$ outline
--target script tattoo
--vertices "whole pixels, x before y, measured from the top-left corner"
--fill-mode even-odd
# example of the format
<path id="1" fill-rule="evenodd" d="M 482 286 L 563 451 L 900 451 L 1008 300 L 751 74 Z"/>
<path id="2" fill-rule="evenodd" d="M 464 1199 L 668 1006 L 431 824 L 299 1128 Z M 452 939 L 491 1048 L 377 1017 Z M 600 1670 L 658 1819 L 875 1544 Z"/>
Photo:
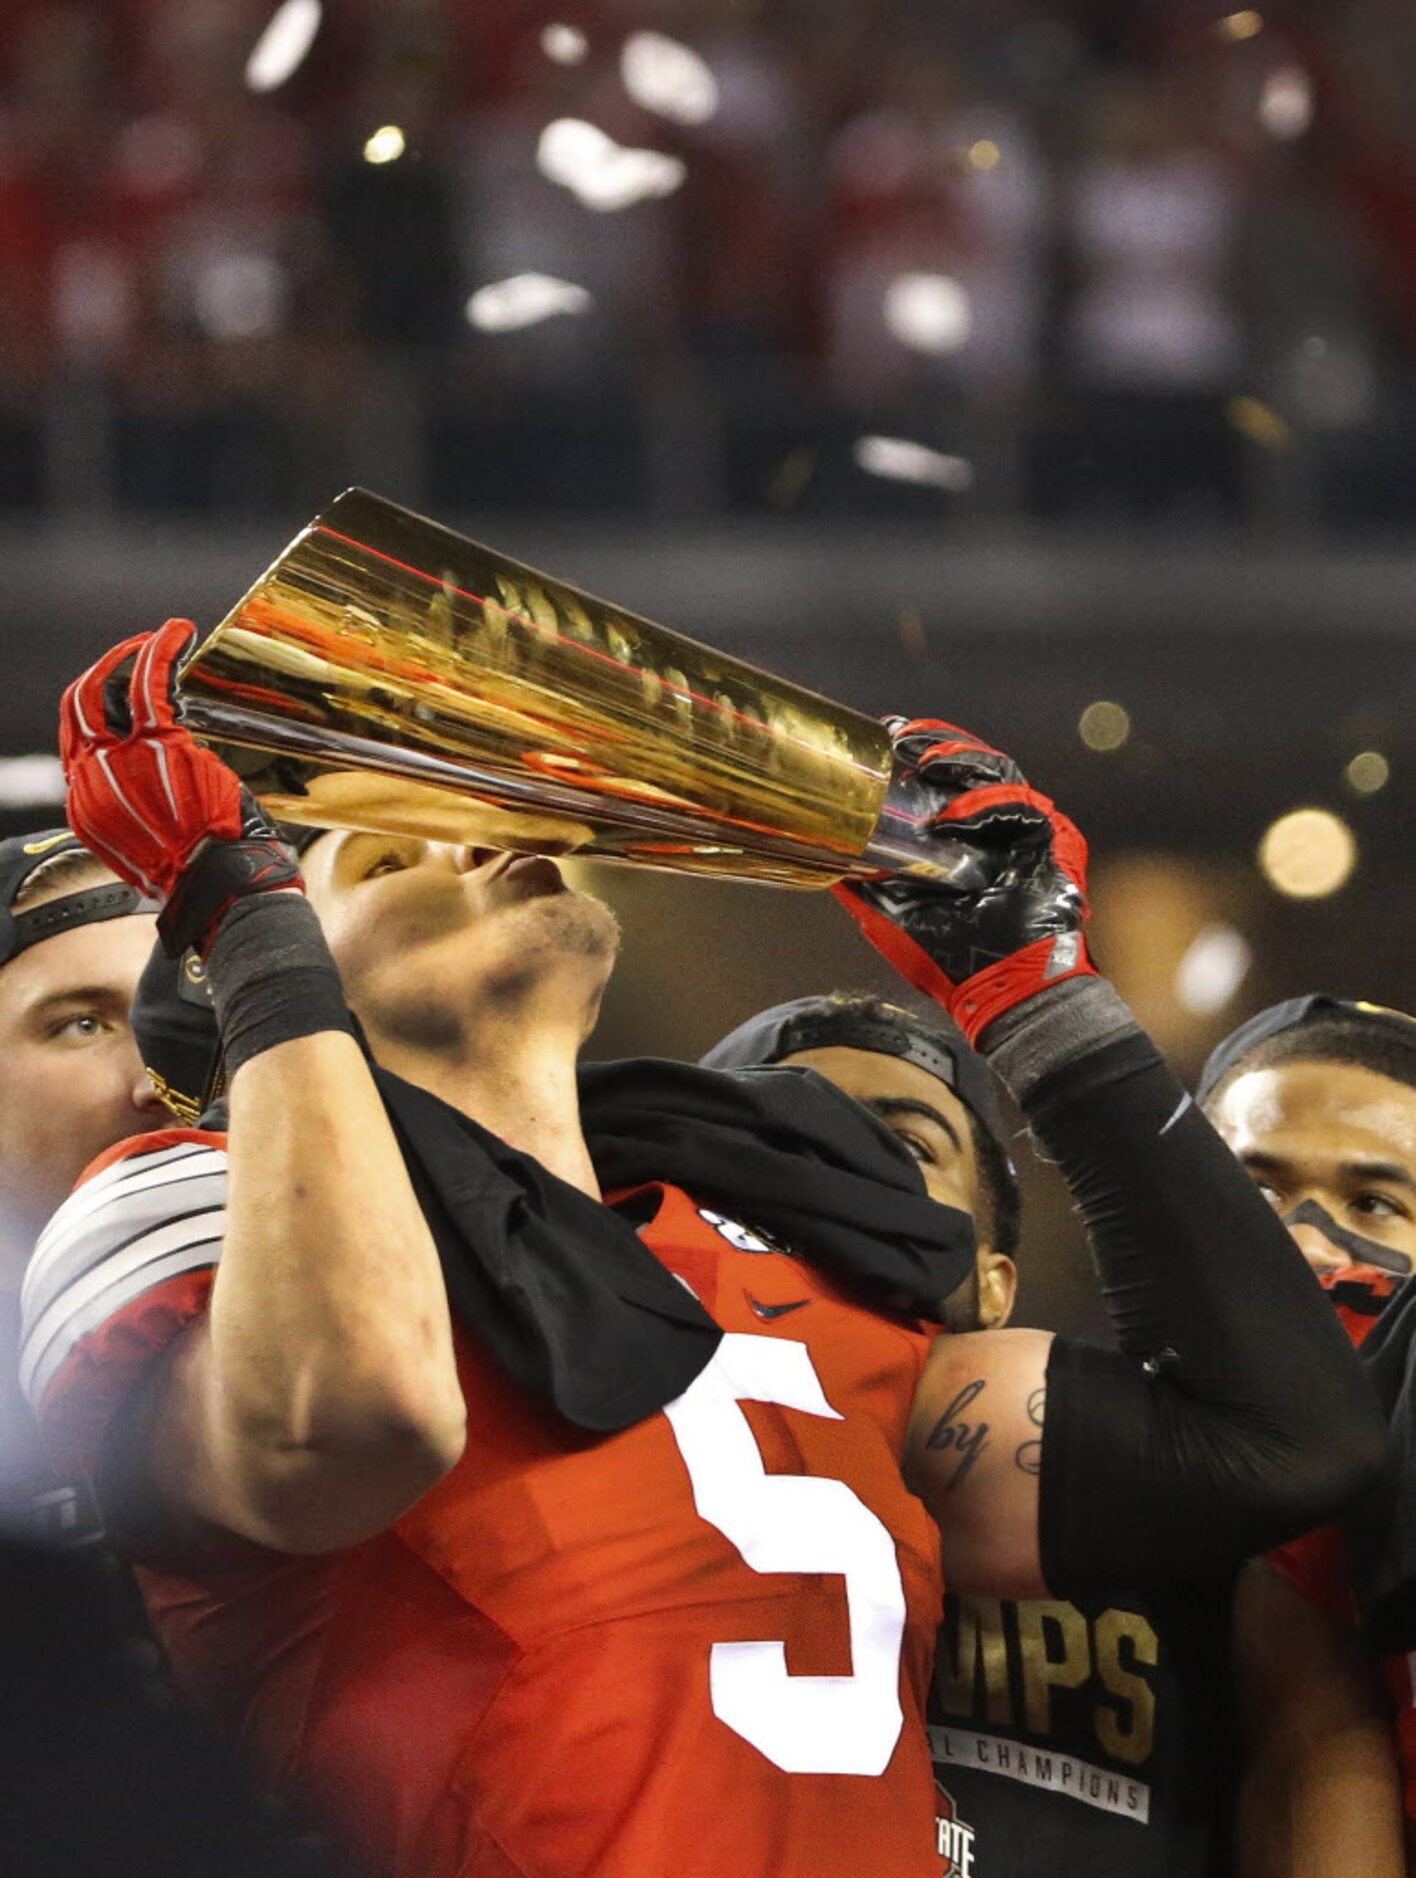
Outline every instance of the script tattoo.
<path id="1" fill-rule="evenodd" d="M 1040 1434 L 1023 1442 L 1017 1449 L 1014 1456 L 1014 1464 L 1021 1471 L 1029 1475 L 1037 1476 L 1041 1469 L 1042 1443 Z M 1040 1431 L 1043 1425 L 1046 1393 L 1045 1387 L 1040 1386 L 1031 1392 L 1027 1404 L 1027 1415 L 1032 1425 Z"/>
<path id="2" fill-rule="evenodd" d="M 927 1439 L 926 1445 L 929 1449 L 951 1451 L 959 1457 L 959 1463 L 946 1483 L 946 1491 L 951 1491 L 961 1483 L 976 1462 L 987 1443 L 990 1425 L 984 1421 L 970 1422 L 964 1415 L 986 1387 L 984 1379 L 975 1379 L 964 1386 L 946 1407 Z"/>

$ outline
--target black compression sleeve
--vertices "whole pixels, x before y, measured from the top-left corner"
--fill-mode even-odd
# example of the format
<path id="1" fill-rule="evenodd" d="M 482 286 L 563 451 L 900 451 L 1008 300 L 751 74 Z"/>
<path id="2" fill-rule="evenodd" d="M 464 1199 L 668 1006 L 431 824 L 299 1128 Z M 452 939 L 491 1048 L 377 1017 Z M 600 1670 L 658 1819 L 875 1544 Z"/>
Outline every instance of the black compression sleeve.
<path id="1" fill-rule="evenodd" d="M 1059 1596 L 1128 1583 L 1175 1582 L 1217 1570 L 1329 1519 L 1368 1486 L 1382 1463 L 1383 1432 L 1377 1406 L 1334 1314 L 1272 1210 L 1141 1032 L 1129 1027 L 1119 1037 L 1047 1074 L 1023 1096 L 1028 1119 L 1042 1148 L 1061 1168 L 1087 1227 L 1120 1352 L 1056 1339 L 1049 1368 L 1040 1483 L 1040 1544 L 1044 1578 Z"/>
<path id="2" fill-rule="evenodd" d="M 353 1022 L 344 1000 L 340 978 L 314 911 L 300 892 L 256 894 L 236 901 L 224 917 L 206 963 L 228 1082 L 245 1062 L 283 1042 L 326 1031 L 353 1033 Z"/>

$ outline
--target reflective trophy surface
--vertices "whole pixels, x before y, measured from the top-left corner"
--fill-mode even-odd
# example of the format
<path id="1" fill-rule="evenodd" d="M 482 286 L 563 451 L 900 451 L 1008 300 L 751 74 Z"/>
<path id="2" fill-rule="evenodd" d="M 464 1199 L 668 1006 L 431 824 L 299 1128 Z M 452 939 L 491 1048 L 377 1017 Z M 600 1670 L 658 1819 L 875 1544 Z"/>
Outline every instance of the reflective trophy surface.
<path id="1" fill-rule="evenodd" d="M 824 886 L 844 876 L 906 871 L 950 879 L 959 851 L 923 833 L 923 806 L 891 778 L 891 744 L 881 724 L 543 575 L 362 489 L 350 489 L 304 529 L 188 660 L 180 680 L 185 722 L 232 765 L 269 811 L 285 821 L 559 855 L 568 854 L 799 886 Z"/>

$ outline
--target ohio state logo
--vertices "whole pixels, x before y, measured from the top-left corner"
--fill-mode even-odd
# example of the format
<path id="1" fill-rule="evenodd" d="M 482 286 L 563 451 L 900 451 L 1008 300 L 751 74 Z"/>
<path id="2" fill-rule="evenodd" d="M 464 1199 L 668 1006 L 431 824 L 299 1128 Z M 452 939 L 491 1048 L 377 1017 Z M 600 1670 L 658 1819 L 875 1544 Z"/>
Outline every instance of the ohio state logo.
<path id="1" fill-rule="evenodd" d="M 974 1878 L 974 1829 L 959 1817 L 954 1800 L 944 1787 L 936 1781 L 936 1850 L 941 1859 L 941 1878 Z"/>

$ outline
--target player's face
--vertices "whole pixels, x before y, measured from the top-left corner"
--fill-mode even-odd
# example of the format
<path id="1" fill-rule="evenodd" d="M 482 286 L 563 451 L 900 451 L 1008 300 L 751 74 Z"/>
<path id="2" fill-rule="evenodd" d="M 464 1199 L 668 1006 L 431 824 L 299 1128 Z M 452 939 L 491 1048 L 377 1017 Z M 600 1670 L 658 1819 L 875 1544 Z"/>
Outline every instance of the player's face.
<path id="1" fill-rule="evenodd" d="M 1416 1089 L 1355 1065 L 1318 1062 L 1292 1062 L 1238 1076 L 1222 1093 L 1210 1113 L 1219 1132 L 1279 1212 L 1310 1265 L 1320 1272 L 1357 1264 L 1375 1264 L 1402 1271 L 1416 1270 Z"/>
<path id="2" fill-rule="evenodd" d="M 879 1052 L 837 1046 L 801 1051 L 780 1060 L 813 1069 L 869 1110 L 897 1137 L 917 1163 L 930 1198 L 960 1210 L 979 1222 L 981 1180 L 968 1110 L 948 1086 L 917 1065 Z M 1017 1276 L 1013 1262 L 980 1239 L 969 1297 L 950 1317 L 956 1328 L 997 1327 L 1011 1312 Z"/>
<path id="3" fill-rule="evenodd" d="M 327 836 L 308 850 L 302 864 L 309 892 L 356 1012 L 375 1023 L 397 1009 L 401 1028 L 424 1021 L 435 1028 L 439 1011 L 461 1011 L 469 998 L 520 999 L 551 983 L 585 999 L 592 1016 L 619 944 L 615 918 L 599 900 L 567 888 L 555 863 L 546 858 L 425 842 L 417 839 L 352 833 Z"/>
<path id="4" fill-rule="evenodd" d="M 27 1258 L 33 1235 L 64 1198 L 87 1163 L 117 1141 L 160 1125 L 164 1112 L 145 1076 L 129 1023 L 129 1008 L 155 939 L 155 918 L 136 914 L 69 930 L 34 945 L 0 969 L 0 1255 L 6 1262 L 0 1285 L 16 1281 L 15 1261 Z"/>

